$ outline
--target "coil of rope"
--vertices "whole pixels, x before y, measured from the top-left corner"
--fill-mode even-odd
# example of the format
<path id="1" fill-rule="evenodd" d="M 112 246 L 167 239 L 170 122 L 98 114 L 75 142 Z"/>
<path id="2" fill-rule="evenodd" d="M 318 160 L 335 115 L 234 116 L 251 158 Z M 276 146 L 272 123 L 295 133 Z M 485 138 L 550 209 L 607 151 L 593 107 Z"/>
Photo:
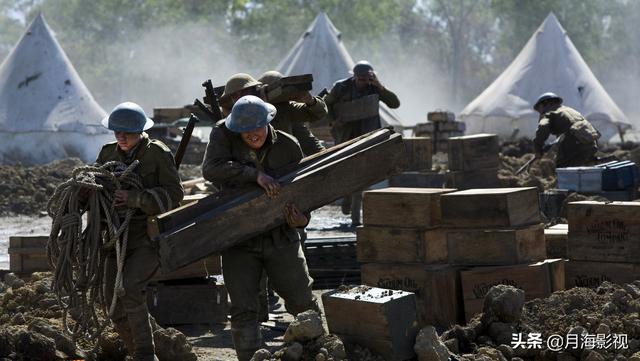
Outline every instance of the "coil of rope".
<path id="1" fill-rule="evenodd" d="M 84 339 L 95 348 L 105 328 L 109 322 L 101 306 L 107 301 L 110 305 L 108 312 L 113 314 L 117 298 L 124 294 L 122 275 L 128 240 L 129 223 L 136 209 L 114 207 L 114 189 L 143 190 L 141 178 L 133 172 L 140 162 L 136 160 L 128 166 L 120 162 L 109 162 L 99 166 L 88 166 L 77 168 L 72 172 L 72 178 L 57 187 L 47 206 L 47 211 L 52 220 L 52 227 L 47 246 L 47 254 L 54 269 L 52 287 L 56 294 L 63 313 L 62 317 L 64 329 L 74 340 Z M 117 274 L 112 300 L 105 300 L 104 284 L 105 276 L 105 260 L 108 254 L 116 250 Z M 86 215 L 86 225 L 83 224 L 83 215 Z M 162 202 L 158 202 L 163 209 Z"/>

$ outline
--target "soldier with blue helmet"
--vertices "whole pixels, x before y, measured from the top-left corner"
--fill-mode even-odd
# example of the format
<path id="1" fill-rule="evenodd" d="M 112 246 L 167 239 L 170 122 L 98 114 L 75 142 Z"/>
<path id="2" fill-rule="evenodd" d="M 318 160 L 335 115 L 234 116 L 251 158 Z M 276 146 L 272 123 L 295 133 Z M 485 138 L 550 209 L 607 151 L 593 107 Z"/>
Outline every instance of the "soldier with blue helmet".
<path id="1" fill-rule="evenodd" d="M 129 224 L 128 240 L 123 270 L 123 281 L 124 293 L 118 297 L 114 313 L 110 315 L 114 328 L 123 340 L 130 356 L 136 361 L 148 361 L 157 360 L 146 300 L 145 289 L 149 281 L 159 268 L 157 248 L 151 241 L 147 233 L 147 217 L 156 215 L 177 206 L 183 197 L 183 190 L 171 151 L 166 145 L 157 140 L 150 139 L 144 131 L 153 126 L 153 121 L 147 117 L 143 109 L 135 103 L 127 102 L 117 105 L 110 114 L 101 121 L 103 125 L 114 132 L 116 140 L 103 146 L 95 163 L 102 164 L 112 161 L 118 161 L 128 165 L 137 160 L 139 164 L 133 171 L 140 177 L 144 190 L 116 190 L 114 196 L 114 206 L 136 210 Z M 110 303 L 113 297 L 117 268 L 117 259 L 114 251 L 107 256 L 105 267 L 105 302 Z M 159 202 L 153 194 L 158 194 Z"/>
<path id="2" fill-rule="evenodd" d="M 309 274 L 298 231 L 308 224 L 310 215 L 300 212 L 294 204 L 288 204 L 283 211 L 286 223 L 222 252 L 223 274 L 231 302 L 231 334 L 239 361 L 248 361 L 262 345 L 259 315 L 259 303 L 260 281 L 264 270 L 276 292 L 284 299 L 287 311 L 294 315 L 310 309 L 320 310 L 311 291 L 312 280 Z M 236 101 L 229 116 L 212 131 L 203 162 L 203 177 L 224 189 L 249 187 L 257 185 L 264 189 L 269 198 L 278 197 L 280 185 L 273 177 L 278 170 L 298 163 L 303 156 L 300 146 L 293 136 L 273 128 L 270 124 L 276 114 L 276 107 L 255 96 L 247 95 Z"/>
<path id="3" fill-rule="evenodd" d="M 541 158 L 545 148 L 545 142 L 551 134 L 557 136 L 559 140 L 556 162 L 556 167 L 563 167 L 584 166 L 593 164 L 596 158 L 597 142 L 600 134 L 589 121 L 584 118 L 578 111 L 570 107 L 562 105 L 564 99 L 552 92 L 546 92 L 539 96 L 533 107 L 540 115 L 534 141 L 534 147 L 536 154 L 536 158 Z"/>

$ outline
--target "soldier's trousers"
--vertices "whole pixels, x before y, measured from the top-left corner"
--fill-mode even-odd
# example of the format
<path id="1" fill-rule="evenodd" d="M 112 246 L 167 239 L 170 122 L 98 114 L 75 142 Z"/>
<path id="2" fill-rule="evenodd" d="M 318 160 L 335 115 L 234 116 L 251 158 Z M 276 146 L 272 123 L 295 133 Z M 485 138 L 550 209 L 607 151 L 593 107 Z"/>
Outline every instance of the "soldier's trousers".
<path id="1" fill-rule="evenodd" d="M 223 274 L 231 302 L 231 330 L 236 352 L 240 361 L 249 360 L 255 351 L 262 346 L 262 340 L 258 316 L 260 285 L 260 280 L 264 269 L 273 288 L 285 302 L 285 306 L 288 312 L 294 315 L 310 309 L 319 310 L 317 303 L 311 291 L 311 286 L 313 281 L 309 275 L 307 266 L 300 242 L 287 242 L 276 245 L 270 237 L 265 235 L 254 239 L 245 244 L 228 249 L 222 253 Z"/>
<path id="2" fill-rule="evenodd" d="M 155 350 L 152 331 L 147 307 L 145 289 L 148 283 L 159 267 L 159 262 L 157 250 L 149 245 L 145 245 L 127 250 L 123 271 L 123 281 L 124 295 L 118 297 L 114 314 L 110 316 L 116 330 L 125 343 L 129 355 L 133 356 L 134 361 L 153 361 L 155 357 Z M 105 293 L 107 310 L 111 306 L 114 290 L 114 286 L 117 273 L 117 262 L 115 252 L 106 258 L 106 266 Z"/>

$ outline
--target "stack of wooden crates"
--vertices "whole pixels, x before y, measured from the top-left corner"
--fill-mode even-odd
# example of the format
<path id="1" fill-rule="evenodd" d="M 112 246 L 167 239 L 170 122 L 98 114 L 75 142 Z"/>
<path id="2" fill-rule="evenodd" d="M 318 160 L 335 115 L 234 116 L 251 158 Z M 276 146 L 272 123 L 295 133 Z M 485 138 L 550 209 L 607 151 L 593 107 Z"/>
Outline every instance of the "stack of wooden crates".
<path id="1" fill-rule="evenodd" d="M 492 285 L 505 284 L 523 288 L 527 299 L 547 296 L 553 291 L 564 288 L 564 273 L 562 260 L 547 260 L 543 226 L 539 215 L 537 190 L 533 188 L 476 189 L 456 192 L 452 189 L 430 189 L 388 188 L 365 193 L 363 207 L 363 226 L 357 230 L 358 244 L 358 259 L 362 264 L 362 280 L 365 285 L 415 292 L 417 300 L 417 313 L 420 324 L 444 327 L 463 322 L 481 310 L 483 298 Z"/>
<path id="2" fill-rule="evenodd" d="M 583 201 L 569 203 L 568 210 L 568 235 L 566 251 L 569 259 L 566 266 L 567 287 L 585 287 L 596 288 L 604 281 L 620 284 L 629 283 L 640 279 L 640 202 L 608 202 Z"/>
<path id="3" fill-rule="evenodd" d="M 415 129 L 416 136 L 423 136 L 433 138 L 433 149 L 434 153 L 439 152 L 447 152 L 448 148 L 448 140 L 453 137 L 462 136 L 464 133 L 466 128 L 465 123 L 456 121 L 454 113 L 447 111 L 435 111 L 427 113 L 427 122 L 418 124 Z"/>
<path id="4" fill-rule="evenodd" d="M 460 189 L 481 188 L 490 188 L 498 186 L 498 180 L 497 176 L 499 164 L 499 140 L 496 134 L 476 134 L 467 136 L 453 137 L 448 140 L 448 164 L 449 172 L 447 175 L 447 186 Z"/>
<path id="5" fill-rule="evenodd" d="M 444 184 L 446 180 L 446 176 L 432 170 L 432 142 L 431 138 L 425 137 L 404 137 L 403 141 L 407 158 L 407 166 L 404 172 L 393 176 L 389 180 L 390 187 L 396 187 L 441 188 Z"/>

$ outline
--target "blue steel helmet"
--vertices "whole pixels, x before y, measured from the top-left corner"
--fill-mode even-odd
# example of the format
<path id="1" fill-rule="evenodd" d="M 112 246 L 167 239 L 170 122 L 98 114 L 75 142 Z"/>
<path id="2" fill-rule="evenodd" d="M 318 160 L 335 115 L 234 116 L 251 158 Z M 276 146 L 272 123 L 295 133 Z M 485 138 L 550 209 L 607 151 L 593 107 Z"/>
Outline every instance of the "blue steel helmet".
<path id="1" fill-rule="evenodd" d="M 541 103 L 546 101 L 549 100 L 558 100 L 560 103 L 564 102 L 562 98 L 556 94 L 552 92 L 547 92 L 540 95 L 537 100 L 533 107 L 534 110 L 537 110 L 537 108 Z"/>
<path id="2" fill-rule="evenodd" d="M 355 65 L 352 70 L 353 75 L 365 75 L 374 70 L 372 66 L 369 62 L 365 60 L 362 60 L 355 64 Z"/>
<path id="3" fill-rule="evenodd" d="M 131 102 L 125 102 L 116 106 L 108 116 L 102 119 L 102 125 L 111 130 L 117 132 L 138 133 L 151 128 L 154 124 L 153 120 L 147 117 L 143 109 L 138 104 Z"/>
<path id="4" fill-rule="evenodd" d="M 237 133 L 247 132 L 264 127 L 276 116 L 276 109 L 272 104 L 265 102 L 257 96 L 248 95 L 242 97 L 233 105 L 231 113 L 225 120 L 225 126 L 231 131 Z"/>

